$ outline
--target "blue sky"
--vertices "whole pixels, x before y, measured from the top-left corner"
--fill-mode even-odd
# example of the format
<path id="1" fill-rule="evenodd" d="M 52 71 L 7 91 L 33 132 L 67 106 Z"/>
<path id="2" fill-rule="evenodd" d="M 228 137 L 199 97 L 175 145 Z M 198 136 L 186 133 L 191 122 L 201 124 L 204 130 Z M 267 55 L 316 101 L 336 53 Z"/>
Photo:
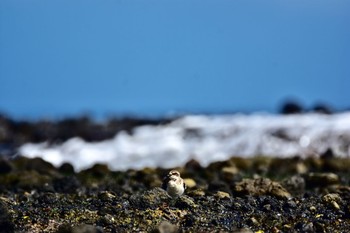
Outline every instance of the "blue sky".
<path id="1" fill-rule="evenodd" d="M 0 111 L 19 117 L 34 117 L 76 114 L 87 111 L 100 115 L 111 113 L 129 113 L 155 115 L 179 111 L 197 112 L 248 111 L 275 111 L 284 99 L 294 97 L 308 107 L 318 102 L 326 102 L 339 109 L 350 107 L 350 1 L 342 0 L 327 1 L 323 0 L 264 1 L 252 0 L 77 0 L 0 0 Z"/>

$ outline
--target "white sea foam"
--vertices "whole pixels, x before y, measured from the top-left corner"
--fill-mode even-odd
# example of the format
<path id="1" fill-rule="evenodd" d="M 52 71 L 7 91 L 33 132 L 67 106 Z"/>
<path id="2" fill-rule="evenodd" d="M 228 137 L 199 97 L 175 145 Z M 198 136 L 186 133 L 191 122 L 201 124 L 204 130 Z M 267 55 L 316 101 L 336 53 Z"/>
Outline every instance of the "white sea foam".
<path id="1" fill-rule="evenodd" d="M 28 157 L 41 157 L 57 166 L 65 162 L 71 163 L 77 171 L 87 168 L 96 163 L 104 163 L 114 170 L 123 170 L 131 168 L 156 167 L 170 168 L 183 165 L 191 159 L 195 159 L 205 166 L 214 161 L 224 160 L 234 155 L 248 157 L 248 156 L 263 155 L 283 157 L 299 155 L 304 156 L 319 154 L 330 148 L 339 156 L 350 156 L 350 112 L 331 115 L 313 114 L 291 115 L 274 115 L 264 114 L 242 115 L 219 115 L 215 116 L 197 115 L 184 116 L 166 125 L 156 126 L 145 125 L 135 128 L 132 134 L 121 132 L 111 139 L 100 142 L 89 143 L 79 138 L 73 138 L 59 145 L 48 145 L 47 143 L 35 144 L 30 143 L 23 145 L 20 149 L 21 154 Z"/>

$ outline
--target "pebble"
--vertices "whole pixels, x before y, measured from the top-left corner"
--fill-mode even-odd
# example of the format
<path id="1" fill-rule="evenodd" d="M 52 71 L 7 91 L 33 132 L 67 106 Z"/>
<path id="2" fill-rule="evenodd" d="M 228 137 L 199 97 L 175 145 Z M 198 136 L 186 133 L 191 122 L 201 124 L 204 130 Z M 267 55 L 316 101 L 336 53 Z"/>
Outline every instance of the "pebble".
<path id="1" fill-rule="evenodd" d="M 215 195 L 217 198 L 222 199 L 229 199 L 230 198 L 230 194 L 226 192 L 221 191 L 217 191 Z"/>

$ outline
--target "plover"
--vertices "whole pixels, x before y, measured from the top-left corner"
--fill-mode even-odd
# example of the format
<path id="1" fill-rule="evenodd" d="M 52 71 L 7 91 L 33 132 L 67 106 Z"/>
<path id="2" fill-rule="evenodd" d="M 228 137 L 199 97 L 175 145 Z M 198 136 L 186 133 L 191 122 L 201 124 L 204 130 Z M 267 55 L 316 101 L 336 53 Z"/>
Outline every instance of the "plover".
<path id="1" fill-rule="evenodd" d="M 180 176 L 180 174 L 179 172 L 175 170 L 171 170 L 168 174 L 163 180 L 162 188 L 167 191 L 168 194 L 173 198 L 180 196 L 183 194 L 186 188 L 186 186 L 183 180 Z"/>

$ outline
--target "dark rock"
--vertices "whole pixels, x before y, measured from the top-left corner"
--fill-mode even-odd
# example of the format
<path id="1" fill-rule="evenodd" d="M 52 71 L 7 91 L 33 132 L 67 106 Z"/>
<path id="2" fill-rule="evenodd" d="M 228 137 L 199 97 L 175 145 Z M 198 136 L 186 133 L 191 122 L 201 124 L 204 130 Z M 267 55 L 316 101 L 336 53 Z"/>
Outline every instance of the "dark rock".
<path id="1" fill-rule="evenodd" d="M 303 108 L 300 103 L 297 102 L 292 100 L 288 100 L 283 104 L 281 108 L 280 113 L 285 114 L 298 114 L 303 112 Z"/>
<path id="2" fill-rule="evenodd" d="M 167 193 L 166 191 L 160 188 L 154 188 L 152 189 L 147 191 L 143 193 L 133 194 L 130 198 L 129 200 L 131 205 L 136 208 L 143 209 L 149 208 L 151 209 L 155 209 L 161 205 L 170 203 L 172 199 Z"/>
<path id="3" fill-rule="evenodd" d="M 59 167 L 58 171 L 59 169 L 59 172 L 64 173 L 62 174 L 70 175 L 75 173 L 74 168 L 70 163 L 64 163 Z"/>
<path id="4" fill-rule="evenodd" d="M 51 182 L 51 178 L 47 175 L 42 175 L 36 171 L 32 170 L 33 171 L 24 171 L 17 175 L 18 176 L 13 177 L 12 184 L 16 184 L 17 188 L 20 188 L 25 190 L 38 189 L 42 189 L 40 190 L 46 189 L 46 185 Z"/>
<path id="5" fill-rule="evenodd" d="M 32 158 L 32 159 L 24 157 L 16 157 L 18 158 L 14 159 L 14 163 L 17 169 L 22 171 L 24 170 L 31 171 L 35 171 L 41 174 L 50 175 L 57 175 L 58 173 L 56 168 L 50 163 L 46 161 L 41 158 Z"/>
<path id="6" fill-rule="evenodd" d="M 303 177 L 299 175 L 295 175 L 290 177 L 289 177 L 284 180 L 283 181 L 283 187 L 285 187 L 290 193 L 295 194 L 302 194 L 305 190 L 305 181 Z"/>
<path id="7" fill-rule="evenodd" d="M 4 158 L 0 158 L 0 174 L 5 174 L 9 173 L 13 170 L 13 166 L 8 160 Z"/>
<path id="8" fill-rule="evenodd" d="M 318 103 L 320 104 L 316 104 L 312 109 L 313 112 L 324 114 L 332 114 L 334 112 L 331 107 L 326 104 Z"/>
<path id="9" fill-rule="evenodd" d="M 13 155 L 16 151 L 12 149 L 28 142 L 37 143 L 43 142 L 54 143 L 62 142 L 74 137 L 79 137 L 88 142 L 105 140 L 114 137 L 117 132 L 122 131 L 132 132 L 135 127 L 147 124 L 152 125 L 166 124 L 172 121 L 174 119 L 152 119 L 130 118 L 112 118 L 103 123 L 93 121 L 89 116 L 85 115 L 72 118 L 67 118 L 56 122 L 46 119 L 37 121 L 13 120 L 4 114 L 0 114 L 0 148 L 0 154 L 5 155 Z M 1 145 L 7 145 L 3 148 Z M 6 148 L 8 144 L 10 147 Z"/>
<path id="10" fill-rule="evenodd" d="M 15 226 L 13 222 L 12 221 L 11 217 L 8 212 L 8 209 L 7 209 L 5 204 L 0 200 L 0 233 L 9 233 L 14 232 Z"/>
<path id="11" fill-rule="evenodd" d="M 221 179 L 222 179 L 229 183 L 233 182 L 237 176 L 238 172 L 239 174 L 239 170 L 236 166 L 232 165 L 234 166 L 224 167 L 222 168 L 220 172 L 220 175 Z"/>
<path id="12" fill-rule="evenodd" d="M 180 197 L 176 199 L 175 206 L 176 207 L 180 209 L 193 209 L 197 208 L 197 206 L 192 198 L 184 195 L 180 196 Z"/>
<path id="13" fill-rule="evenodd" d="M 107 165 L 105 164 L 96 164 L 92 166 L 92 167 L 85 170 L 81 171 L 82 174 L 89 174 L 93 176 L 94 177 L 98 178 L 102 178 L 106 176 L 110 171 Z"/>
<path id="14" fill-rule="evenodd" d="M 1 132 L 3 130 L 0 125 L 0 128 L 0 156 L 7 157 L 14 157 L 17 153 L 17 146 L 12 142 L 3 142 L 2 137 L 6 138 L 6 136 L 7 132 Z M 1 135 L 2 133 L 6 135 L 2 135 Z"/>
<path id="15" fill-rule="evenodd" d="M 328 148 L 325 152 L 320 155 L 321 158 L 324 159 L 330 159 L 335 157 L 335 156 L 332 149 L 330 148 Z"/>
<path id="16" fill-rule="evenodd" d="M 287 198 L 285 199 L 291 198 L 291 194 L 282 187 L 282 185 L 269 179 L 265 178 L 261 178 L 257 179 L 244 179 L 240 182 L 236 184 L 234 188 L 234 192 L 239 195 L 251 195 L 255 196 L 264 195 L 271 195 L 280 198 Z"/>
<path id="17" fill-rule="evenodd" d="M 315 232 L 313 223 L 312 222 L 308 222 L 308 223 L 303 224 L 301 228 L 302 232 L 308 233 Z"/>
<path id="18" fill-rule="evenodd" d="M 98 232 L 103 230 L 107 232 L 147 232 L 172 231 L 167 228 L 177 227 L 176 232 L 232 232 L 239 229 L 246 229 L 251 232 L 348 232 L 350 211 L 350 177 L 348 173 L 349 159 L 336 157 L 328 159 L 312 158 L 305 159 L 298 158 L 286 159 L 264 158 L 260 157 L 247 159 L 236 164 L 231 160 L 215 164 L 198 172 L 189 172 L 184 168 L 180 168 L 182 174 L 186 174 L 186 178 L 195 181 L 196 185 L 177 198 L 172 198 L 161 188 L 150 188 L 153 179 L 159 180 L 165 169 L 149 169 L 112 172 L 103 166 L 70 175 L 58 169 L 42 174 L 28 165 L 32 159 L 7 161 L 14 168 L 7 173 L 0 175 L 0 231 L 4 228 L 8 232 L 85 232 Z M 300 175 L 293 167 L 302 162 L 308 170 L 317 172 Z M 224 171 L 229 173 L 232 166 L 239 167 L 239 176 L 234 176 L 233 180 L 225 178 Z M 267 169 L 262 178 L 256 174 L 261 164 Z M 325 173 L 325 164 L 330 163 L 338 165 L 327 166 L 333 173 Z M 243 179 L 238 177 L 248 177 Z"/>
<path id="19" fill-rule="evenodd" d="M 192 159 L 185 164 L 185 168 L 186 170 L 191 172 L 195 172 L 199 171 L 203 169 L 199 162 L 193 159 Z"/>
<path id="20" fill-rule="evenodd" d="M 222 181 L 216 180 L 217 181 L 210 182 L 208 187 L 208 191 L 212 193 L 216 193 L 218 191 L 223 191 L 229 193 L 231 193 L 231 190 L 228 184 L 227 183 Z"/>
<path id="21" fill-rule="evenodd" d="M 53 179 L 53 186 L 56 191 L 56 192 L 65 193 L 75 193 L 77 190 L 81 185 L 80 181 L 78 180 L 76 176 L 67 176 L 65 177 Z"/>
<path id="22" fill-rule="evenodd" d="M 107 191 L 103 191 L 98 194 L 98 198 L 103 201 L 112 201 L 116 199 L 116 198 L 115 194 L 112 193 Z"/>
<path id="23" fill-rule="evenodd" d="M 305 176 L 306 186 L 311 188 L 314 187 L 324 187 L 330 185 L 338 184 L 339 182 L 339 176 L 333 173 L 310 173 Z"/>

